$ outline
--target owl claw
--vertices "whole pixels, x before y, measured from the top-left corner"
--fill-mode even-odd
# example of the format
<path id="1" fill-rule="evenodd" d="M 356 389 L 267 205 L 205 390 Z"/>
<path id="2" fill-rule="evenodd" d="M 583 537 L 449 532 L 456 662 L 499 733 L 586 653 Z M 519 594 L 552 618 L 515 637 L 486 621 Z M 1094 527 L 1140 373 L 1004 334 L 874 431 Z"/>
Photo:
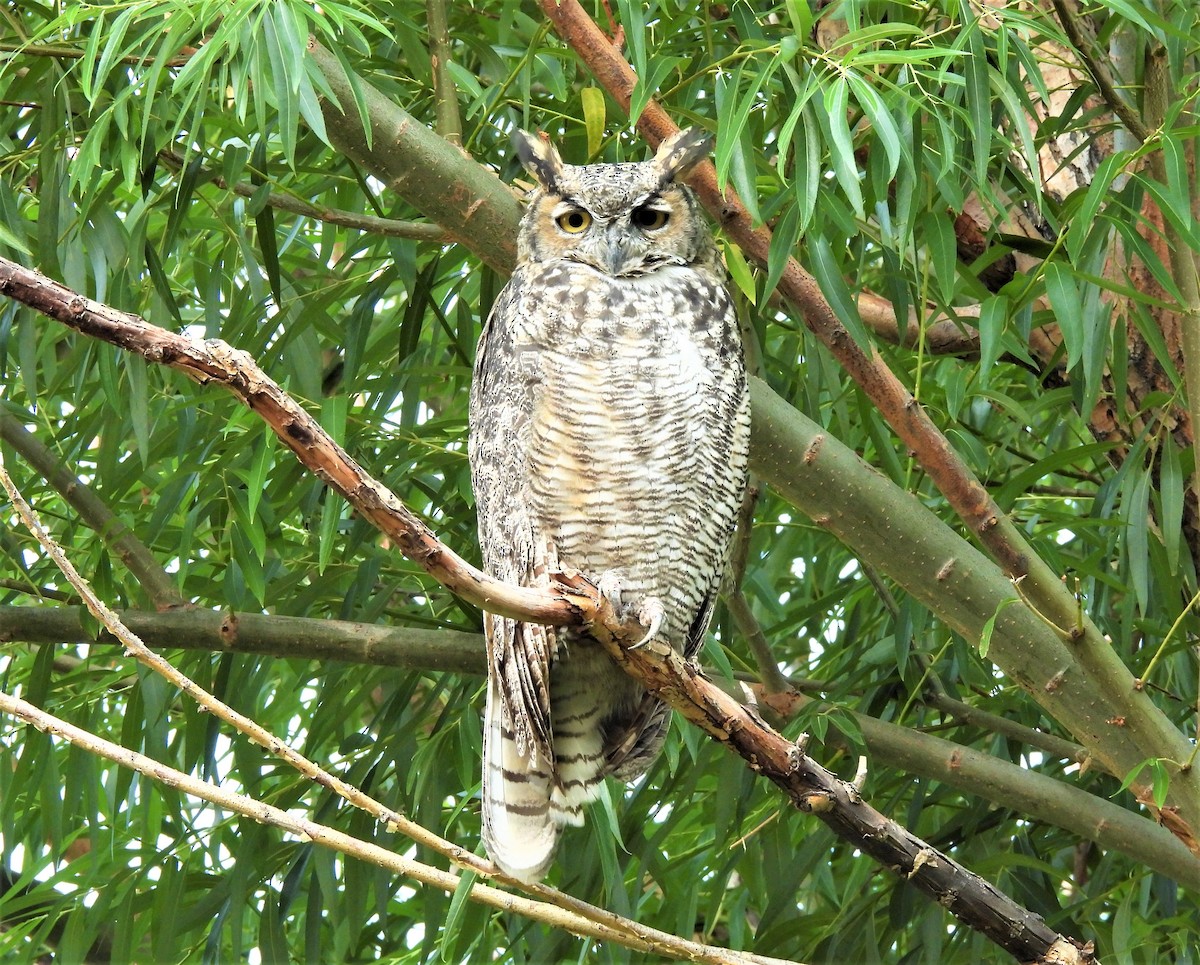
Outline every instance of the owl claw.
<path id="1" fill-rule="evenodd" d="M 665 621 L 665 609 L 661 601 L 656 597 L 648 597 L 642 602 L 637 614 L 639 622 L 648 629 L 645 635 L 640 641 L 627 648 L 631 650 L 643 647 L 650 643 L 662 629 Z"/>
<path id="2" fill-rule="evenodd" d="M 620 617 L 623 613 L 623 607 L 621 585 L 621 581 L 615 572 L 607 571 L 600 575 L 596 583 L 597 588 L 603 600 L 607 600 L 612 606 L 615 613 Z"/>

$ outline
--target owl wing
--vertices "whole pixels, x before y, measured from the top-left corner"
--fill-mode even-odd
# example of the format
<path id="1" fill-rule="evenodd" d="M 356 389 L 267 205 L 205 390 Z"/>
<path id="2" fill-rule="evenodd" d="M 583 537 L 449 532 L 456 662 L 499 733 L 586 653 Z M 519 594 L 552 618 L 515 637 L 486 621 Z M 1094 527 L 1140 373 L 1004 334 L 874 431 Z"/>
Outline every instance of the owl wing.
<path id="1" fill-rule="evenodd" d="M 511 323 L 515 313 L 523 309 L 519 274 L 503 289 L 485 325 L 478 348 L 470 404 L 472 482 L 478 511 L 480 540 L 485 570 L 497 579 L 523 586 L 550 587 L 550 548 L 537 529 L 529 504 L 529 473 L 524 438 L 539 393 L 540 369 L 535 353 L 521 351 L 515 343 Z M 504 718 L 513 730 L 520 753 L 551 759 L 549 663 L 555 644 L 553 629 L 492 615 L 486 620 L 489 672 L 503 683 Z"/>
<path id="2" fill-rule="evenodd" d="M 485 712 L 482 808 L 484 840 L 493 859 L 508 874 L 524 881 L 539 881 L 552 861 L 558 838 L 558 825 L 551 812 L 554 775 L 550 705 L 550 660 L 557 644 L 553 629 L 488 613 L 484 619 L 489 679 Z M 511 330 L 522 306 L 522 282 L 519 271 L 497 299 L 480 340 L 471 395 L 469 445 L 484 567 L 489 574 L 510 584 L 550 587 L 551 549 L 536 525 L 529 504 L 529 476 L 524 435 L 539 393 L 535 355 L 519 351 Z"/>

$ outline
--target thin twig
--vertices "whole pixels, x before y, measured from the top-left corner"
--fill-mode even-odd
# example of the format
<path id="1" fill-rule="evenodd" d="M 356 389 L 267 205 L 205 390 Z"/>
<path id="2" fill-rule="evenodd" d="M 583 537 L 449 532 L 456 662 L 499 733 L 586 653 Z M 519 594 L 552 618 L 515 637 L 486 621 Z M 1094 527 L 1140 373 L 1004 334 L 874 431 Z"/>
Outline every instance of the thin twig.
<path id="1" fill-rule="evenodd" d="M 389 831 L 398 832 L 481 876 L 519 885 L 498 873 L 491 863 L 447 840 L 389 808 L 315 764 L 258 724 L 217 699 L 150 649 L 98 597 L 63 552 L 14 485 L 0 463 L 0 482 L 23 522 L 80 595 L 91 612 L 125 648 L 128 653 L 194 699 L 204 710 L 227 723 L 267 751 L 281 758 L 300 773 L 383 822 Z M 547 887 L 539 886 L 532 890 L 560 909 L 569 909 L 582 918 L 620 935 L 635 936 L 652 942 L 652 947 L 682 941 L 674 936 L 651 929 Z M 702 950 L 708 947 L 689 942 L 671 947 L 671 952 L 686 952 L 690 960 L 711 961 Z M 753 961 L 757 959 L 736 956 L 716 961 Z"/>
<path id="2" fill-rule="evenodd" d="M 1106 104 L 1120 119 L 1132 136 L 1142 143 L 1147 141 L 1152 133 L 1131 105 L 1119 92 L 1110 74 L 1096 54 L 1095 46 L 1082 27 L 1080 13 L 1068 6 L 1068 0 L 1051 0 L 1058 19 L 1069 41 L 1083 63 Z"/>
<path id="3" fill-rule="evenodd" d="M 201 780 L 75 726 L 19 698 L 0 692 L 0 710 L 22 719 L 39 730 L 201 800 L 215 804 L 222 809 L 289 832 L 300 839 L 376 865 L 452 894 L 461 884 L 460 876 L 399 855 L 394 851 Z M 618 928 L 583 917 L 576 912 L 475 882 L 470 888 L 470 899 L 484 905 L 523 916 L 589 938 L 615 943 L 644 953 L 718 965 L 745 963 L 752 965 L 790 965 L 782 960 L 703 945 L 626 920 L 627 928 Z"/>
<path id="4" fill-rule="evenodd" d="M 457 146 L 462 146 L 462 125 L 457 98 L 457 90 L 450 71 L 451 49 L 447 17 L 447 0 L 427 0 L 426 5 L 430 53 L 435 103 L 436 130 L 444 139 Z"/>
<path id="5" fill-rule="evenodd" d="M 755 660 L 765 695 L 774 695 L 792 692 L 794 689 L 787 677 L 778 667 L 770 645 L 751 609 L 749 602 L 741 588 L 725 594 L 725 602 L 734 621 L 750 649 Z"/>
<path id="6" fill-rule="evenodd" d="M 161 611 L 188 605 L 172 579 L 152 553 L 93 490 L 80 480 L 55 453 L 24 427 L 18 419 L 8 413 L 0 412 L 0 439 L 9 443 L 32 468 L 76 510 L 80 517 L 105 543 L 136 579 L 156 608 Z"/>
<path id="7" fill-rule="evenodd" d="M 451 240 L 447 232 L 437 224 L 391 219 L 318 205 L 279 191 L 272 190 L 266 196 L 266 203 L 271 207 L 318 221 L 358 230 L 372 234 L 443 244 Z M 212 173 L 208 177 L 215 186 L 247 198 L 255 197 L 261 188 L 241 181 L 230 185 L 222 176 Z M 181 170 L 186 160 L 175 152 L 164 150 L 157 155 L 168 166 L 175 170 Z"/>
<path id="8" fill-rule="evenodd" d="M 0 52 L 5 52 L 28 56 L 59 59 L 78 60 L 86 56 L 86 51 L 76 47 L 53 45 L 39 45 L 11 42 L 0 42 Z M 185 48 L 186 52 L 163 60 L 163 67 L 172 68 L 185 66 L 196 52 L 196 48 Z M 115 59 L 115 63 L 139 66 L 147 65 L 153 62 L 154 56 L 123 55 Z"/>

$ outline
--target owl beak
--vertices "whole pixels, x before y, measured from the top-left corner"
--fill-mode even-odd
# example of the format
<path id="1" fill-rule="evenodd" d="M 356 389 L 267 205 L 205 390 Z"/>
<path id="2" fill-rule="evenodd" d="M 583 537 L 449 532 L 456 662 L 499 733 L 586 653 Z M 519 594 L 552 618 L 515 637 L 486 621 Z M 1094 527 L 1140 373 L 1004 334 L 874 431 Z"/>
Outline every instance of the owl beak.
<path id="1" fill-rule="evenodd" d="M 607 226 L 602 243 L 601 261 L 608 273 L 612 275 L 619 275 L 624 274 L 634 255 L 633 247 L 627 229 L 621 223 L 614 223 Z"/>

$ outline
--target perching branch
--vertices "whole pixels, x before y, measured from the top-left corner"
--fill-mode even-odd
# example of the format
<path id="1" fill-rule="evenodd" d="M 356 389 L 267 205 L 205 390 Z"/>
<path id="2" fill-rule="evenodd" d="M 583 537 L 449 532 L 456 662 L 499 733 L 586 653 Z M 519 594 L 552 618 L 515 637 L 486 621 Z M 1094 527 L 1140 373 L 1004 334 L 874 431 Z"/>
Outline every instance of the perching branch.
<path id="1" fill-rule="evenodd" d="M 1163 816 L 1196 854 L 1200 855 L 1200 775 L 1178 766 L 1191 752 L 1191 744 L 1146 694 L 1135 691 L 1133 676 L 1107 639 L 1048 564 L 1032 549 L 1025 537 L 993 499 L 946 438 L 873 348 L 869 353 L 856 344 L 823 295 L 815 279 L 790 257 L 777 288 L 882 414 L 956 512 L 1011 580 L 1020 582 L 1022 602 L 1053 626 L 1066 628 L 1077 657 L 1071 656 L 1087 686 L 1111 703 L 1129 708 L 1122 720 L 1143 756 L 1166 760 L 1171 780 L 1170 803 Z M 636 78 L 622 54 L 616 50 L 576 0 L 540 0 L 544 12 L 564 41 L 573 49 L 611 96 L 628 109 Z M 702 202 L 744 253 L 761 265 L 767 265 L 772 234 L 766 226 L 755 228 L 747 210 L 732 189 L 720 190 L 711 161 L 698 165 L 687 180 Z M 653 147 L 679 129 L 664 110 L 651 99 L 637 120 L 637 128 Z"/>
<path id="2" fill-rule="evenodd" d="M 1090 948 L 1055 933 L 1044 921 L 947 856 L 933 848 L 865 802 L 857 788 L 816 763 L 798 746 L 773 730 L 758 717 L 687 664 L 679 654 L 659 642 L 633 649 L 596 628 L 593 634 L 613 660 L 707 734 L 750 762 L 751 768 L 780 787 L 797 808 L 817 816 L 842 838 L 944 906 L 954 917 L 981 932 L 1020 961 L 1094 962 Z"/>
<path id="3" fill-rule="evenodd" d="M 441 543 L 426 525 L 337 445 L 319 424 L 262 371 L 249 355 L 218 340 L 199 340 L 168 331 L 80 295 L 41 274 L 0 257 L 0 291 L 75 330 L 185 373 L 200 384 L 217 383 L 233 393 L 260 417 L 310 471 L 345 498 L 355 510 L 390 538 L 401 552 L 461 598 L 489 611 L 551 625 L 581 624 L 596 617 L 595 593 L 584 579 L 576 581 L 576 592 L 556 594 L 504 584 L 479 571 Z M 621 633 L 619 621 L 613 629 Z"/>
<path id="4" fill-rule="evenodd" d="M 1148 818 L 1056 778 L 950 741 L 855 712 L 854 716 L 873 759 L 1038 818 L 1106 848 L 1124 853 L 1184 886 L 1200 888 L 1200 865 L 1174 836 Z M 219 652 L 251 653 L 303 660 L 339 661 L 416 671 L 485 674 L 483 635 L 445 629 L 435 630 L 250 613 L 225 613 L 196 609 L 161 613 L 120 610 L 119 619 L 150 646 Z M 0 651 L 4 642 L 118 644 L 110 633 L 85 627 L 78 607 L 0 606 Z M 931 695 L 925 701 L 964 724 L 997 731 L 1064 761 L 1087 758 L 1079 746 L 952 700 Z M 817 680 L 796 688 L 819 695 L 825 687 Z"/>
<path id="5" fill-rule="evenodd" d="M 145 645 L 94 593 L 15 487 L 0 461 L 0 485 L 7 493 L 16 512 L 45 551 L 84 600 L 88 609 L 130 654 L 194 700 L 206 712 L 223 721 L 261 747 L 280 758 L 316 784 L 326 788 L 383 823 L 389 831 L 395 831 L 449 859 L 453 863 L 478 875 L 516 885 L 487 861 L 441 837 L 376 800 L 309 760 L 257 723 L 210 694 Z M 586 920 L 588 927 L 602 927 L 609 939 L 644 951 L 667 952 L 695 961 L 770 963 L 778 960 L 703 946 L 644 926 L 542 885 L 532 889 L 555 907 L 548 922 L 581 934 L 590 934 L 561 920 L 560 910 Z M 428 884 L 435 884 L 414 871 L 411 875 Z M 434 870 L 417 864 L 413 868 L 427 872 Z M 256 808 L 262 803 L 244 799 Z M 95 746 L 92 751 L 107 756 Z"/>

